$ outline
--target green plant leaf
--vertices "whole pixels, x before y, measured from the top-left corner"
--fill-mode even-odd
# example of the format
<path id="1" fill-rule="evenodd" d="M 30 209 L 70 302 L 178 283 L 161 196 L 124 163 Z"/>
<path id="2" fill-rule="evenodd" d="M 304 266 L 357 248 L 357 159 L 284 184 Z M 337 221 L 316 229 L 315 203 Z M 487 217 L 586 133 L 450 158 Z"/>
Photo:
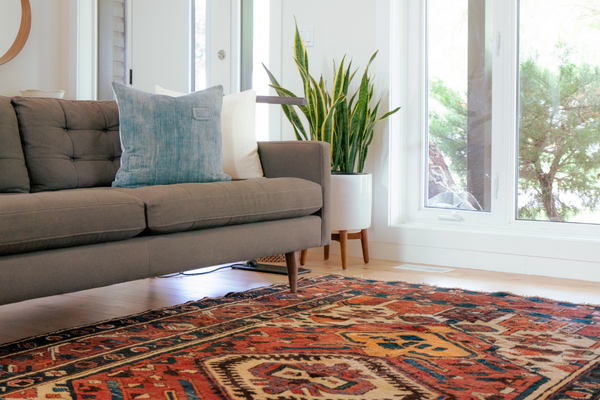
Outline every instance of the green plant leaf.
<path id="1" fill-rule="evenodd" d="M 397 107 L 397 108 L 391 111 L 387 112 L 381 117 L 377 120 L 377 122 L 382 121 L 386 119 L 397 112 L 401 109 L 401 107 Z"/>
<path id="2" fill-rule="evenodd" d="M 335 73 L 334 76 L 333 91 L 332 96 L 334 100 L 342 96 L 346 97 L 347 90 L 347 86 L 345 81 L 346 79 L 346 74 L 345 76 L 344 71 L 345 55 L 341 62 L 339 67 Z"/>
<path id="3" fill-rule="evenodd" d="M 337 106 L 336 115 L 336 128 L 334 131 L 335 134 L 332 138 L 331 146 L 332 148 L 332 167 L 334 171 L 346 172 L 344 166 L 345 164 L 344 159 L 345 149 L 341 144 L 346 141 L 346 137 L 348 136 L 348 111 L 347 102 L 343 101 Z"/>
<path id="4" fill-rule="evenodd" d="M 299 32 L 296 20 L 295 19 L 295 24 L 294 47 L 294 57 L 297 63 L 302 66 L 308 75 L 309 67 L 308 62 L 308 58 L 305 46 L 304 47 L 304 42 Z M 302 77 L 303 81 L 306 87 L 305 77 Z"/>
<path id="5" fill-rule="evenodd" d="M 368 73 L 368 66 L 363 75 L 355 108 L 350 124 L 350 135 L 347 148 L 350 150 L 346 162 L 346 170 L 351 172 L 354 168 L 359 149 L 358 143 L 363 134 L 366 123 L 366 119 L 368 115 L 368 108 L 370 97 L 371 97 Z"/>
<path id="6" fill-rule="evenodd" d="M 371 111 L 368 118 L 363 132 L 359 148 L 357 172 L 363 172 L 364 166 L 368 153 L 369 146 L 371 145 L 374 135 L 374 127 L 376 123 L 376 118 L 379 107 L 380 102 L 378 102 L 372 112 Z"/>
<path id="7" fill-rule="evenodd" d="M 296 136 L 298 140 L 310 140 L 299 117 L 297 113 L 293 107 L 286 105 L 282 105 L 282 110 L 283 108 L 284 113 L 292 125 L 294 129 Z"/>
<path id="8" fill-rule="evenodd" d="M 280 98 L 281 97 L 298 97 L 292 92 L 286 89 L 279 86 L 271 85 L 268 86 L 272 87 L 276 91 Z M 300 109 L 307 118 L 309 117 L 308 111 L 308 107 L 303 105 L 296 106 Z"/>
<path id="9" fill-rule="evenodd" d="M 312 76 L 309 76 L 313 85 L 314 89 L 315 97 L 315 126 L 318 128 L 322 126 L 326 118 L 326 114 L 328 113 L 327 106 L 327 100 L 326 93 L 323 92 L 322 89 Z M 322 133 L 322 129 L 319 129 L 316 133 L 316 140 L 323 140 Z"/>
<path id="10" fill-rule="evenodd" d="M 336 107 L 341 103 L 345 101 L 345 97 L 340 97 L 333 105 L 330 109 L 327 115 L 321 128 L 322 133 L 321 137 L 324 138 L 321 140 L 331 144 L 334 121 L 334 119 L 336 112 Z"/>
<path id="11" fill-rule="evenodd" d="M 307 113 L 306 115 L 310 125 L 311 139 L 315 140 L 318 134 L 319 126 L 318 122 L 319 104 L 318 96 L 316 92 L 317 88 L 313 88 L 311 84 L 314 80 L 300 62 L 296 60 L 297 68 L 302 78 L 304 85 L 304 95 L 308 102 Z"/>

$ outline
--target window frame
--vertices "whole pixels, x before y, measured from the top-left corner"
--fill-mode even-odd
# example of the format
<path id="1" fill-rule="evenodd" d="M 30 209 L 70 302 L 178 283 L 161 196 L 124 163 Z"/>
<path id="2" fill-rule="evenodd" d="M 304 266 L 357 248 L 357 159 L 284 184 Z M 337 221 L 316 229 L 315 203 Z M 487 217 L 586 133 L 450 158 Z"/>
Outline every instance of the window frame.
<path id="1" fill-rule="evenodd" d="M 493 78 L 492 125 L 492 203 L 490 212 L 459 210 L 449 210 L 425 206 L 426 200 L 425 196 L 426 191 L 428 156 L 427 136 L 428 126 L 428 90 L 427 35 L 428 31 L 427 18 L 427 0 L 411 1 L 407 6 L 408 17 L 411 24 L 408 28 L 407 37 L 408 46 L 407 50 L 408 58 L 414 61 L 407 65 L 407 75 L 413 79 L 407 79 L 407 89 L 414 104 L 418 106 L 408 115 L 408 148 L 419 149 L 419 152 L 411 151 L 405 154 L 410 160 L 409 172 L 405 181 L 412 190 L 407 188 L 409 208 L 408 212 L 401 218 L 396 217 L 394 223 L 415 222 L 435 224 L 439 222 L 447 225 L 468 226 L 481 226 L 498 225 L 502 223 L 503 208 L 494 193 L 500 194 L 499 179 L 502 174 L 501 170 L 502 166 L 495 155 L 497 147 L 501 145 L 499 135 L 495 134 L 499 129 L 499 118 L 495 117 L 499 111 L 499 105 L 496 87 L 500 78 L 500 67 L 501 57 L 494 55 L 493 60 L 492 72 Z M 494 2 L 494 25 L 496 25 L 498 2 Z M 450 220 L 455 216 L 461 219 L 457 221 Z M 418 186 L 420 190 L 413 190 Z"/>
<path id="2" fill-rule="evenodd" d="M 401 105 L 406 112 L 393 117 L 390 126 L 391 132 L 399 133 L 390 135 L 390 156 L 388 224 L 390 228 L 416 225 L 444 227 L 451 230 L 464 231 L 482 230 L 492 232 L 519 232 L 527 235 L 576 238 L 591 237 L 600 238 L 600 226 L 596 225 L 542 221 L 517 220 L 516 216 L 518 165 L 518 0 L 497 0 L 493 2 L 494 11 L 493 26 L 495 49 L 493 60 L 492 107 L 492 207 L 490 212 L 440 209 L 425 207 L 426 168 L 428 159 L 427 133 L 428 125 L 428 101 L 427 42 L 427 0 L 391 2 L 392 13 L 392 71 L 404 71 L 399 74 L 392 74 L 392 106 Z M 452 216 L 459 216 L 461 221 L 451 221 Z M 398 93 L 402 88 L 406 88 L 405 93 Z M 403 205 L 395 208 L 394 203 Z"/>

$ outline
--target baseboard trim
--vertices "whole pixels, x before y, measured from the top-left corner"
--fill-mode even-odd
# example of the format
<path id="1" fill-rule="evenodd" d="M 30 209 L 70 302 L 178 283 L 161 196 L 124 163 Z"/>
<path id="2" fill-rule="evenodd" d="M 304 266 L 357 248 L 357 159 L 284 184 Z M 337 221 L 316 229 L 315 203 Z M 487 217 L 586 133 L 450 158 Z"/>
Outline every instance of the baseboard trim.
<path id="1" fill-rule="evenodd" d="M 369 241 L 369 249 L 371 258 L 377 259 L 454 268 L 465 268 L 489 271 L 512 273 L 596 282 L 600 282 L 600 263 L 585 261 L 487 252 L 419 246 L 382 243 Z M 347 254 L 353 257 L 363 257 L 360 243 L 349 242 Z M 340 256 L 340 245 L 333 241 L 330 248 L 330 261 Z M 323 248 L 311 249 L 311 251 L 323 254 Z"/>

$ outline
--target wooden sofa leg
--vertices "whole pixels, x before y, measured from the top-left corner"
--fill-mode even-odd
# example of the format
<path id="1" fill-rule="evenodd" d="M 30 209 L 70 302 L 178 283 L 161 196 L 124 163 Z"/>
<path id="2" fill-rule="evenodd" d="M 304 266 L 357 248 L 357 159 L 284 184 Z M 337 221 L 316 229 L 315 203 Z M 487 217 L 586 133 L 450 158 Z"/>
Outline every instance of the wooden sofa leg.
<path id="1" fill-rule="evenodd" d="M 369 263 L 369 255 L 368 242 L 367 231 L 368 230 L 365 229 L 361 230 L 361 243 L 362 247 L 363 257 L 365 263 Z"/>
<path id="2" fill-rule="evenodd" d="M 307 252 L 309 250 L 305 249 L 301 251 L 300 260 L 300 265 L 304 266 L 306 264 Z"/>
<path id="3" fill-rule="evenodd" d="M 339 233 L 340 241 L 342 266 L 343 270 L 347 270 L 347 245 L 348 235 L 346 230 L 340 230 Z"/>
<path id="4" fill-rule="evenodd" d="M 297 289 L 298 269 L 298 265 L 296 252 L 285 253 L 287 272 L 288 272 L 288 276 L 290 288 L 291 293 L 296 293 Z"/>
<path id="5" fill-rule="evenodd" d="M 324 260 L 329 260 L 330 252 L 330 245 L 326 245 L 325 247 L 324 245 Z"/>

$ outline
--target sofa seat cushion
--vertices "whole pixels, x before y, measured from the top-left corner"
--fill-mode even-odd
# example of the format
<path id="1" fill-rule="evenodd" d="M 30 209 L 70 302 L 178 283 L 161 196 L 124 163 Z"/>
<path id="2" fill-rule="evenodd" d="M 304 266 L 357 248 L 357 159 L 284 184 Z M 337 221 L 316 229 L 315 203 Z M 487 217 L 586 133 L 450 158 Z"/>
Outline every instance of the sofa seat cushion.
<path id="1" fill-rule="evenodd" d="M 264 179 L 207 183 L 190 183 L 171 185 L 153 186 L 131 189 L 117 189 L 143 200 L 146 206 L 147 233 L 159 234 L 198 230 L 208 228 L 306 216 L 314 213 L 321 209 L 323 203 L 321 185 L 305 180 L 296 178 L 286 178 Z"/>
<path id="2" fill-rule="evenodd" d="M 128 239 L 135 236 L 144 230 L 145 226 L 144 204 L 139 199 L 109 188 L 100 190 L 86 189 L 67 190 L 55 192 L 46 192 L 31 194 L 0 194 L 0 255 L 20 253 L 41 250 Z"/>

